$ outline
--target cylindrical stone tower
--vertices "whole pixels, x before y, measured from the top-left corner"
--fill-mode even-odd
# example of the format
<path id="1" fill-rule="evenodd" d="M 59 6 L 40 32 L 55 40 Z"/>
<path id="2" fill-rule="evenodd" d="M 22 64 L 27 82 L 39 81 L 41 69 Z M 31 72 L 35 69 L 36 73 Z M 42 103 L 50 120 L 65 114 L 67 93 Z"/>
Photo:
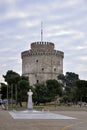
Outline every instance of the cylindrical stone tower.
<path id="1" fill-rule="evenodd" d="M 37 83 L 41 83 L 44 82 L 49 79 L 56 79 L 57 81 L 57 77 L 59 74 L 63 74 L 63 63 L 64 53 L 61 51 L 55 50 L 54 47 L 54 43 L 48 42 L 33 42 L 35 43 L 31 43 L 31 49 L 27 51 L 25 51 L 21 53 L 22 61 L 22 73 L 24 76 L 28 76 L 29 78 L 30 85 L 33 85 Z"/>

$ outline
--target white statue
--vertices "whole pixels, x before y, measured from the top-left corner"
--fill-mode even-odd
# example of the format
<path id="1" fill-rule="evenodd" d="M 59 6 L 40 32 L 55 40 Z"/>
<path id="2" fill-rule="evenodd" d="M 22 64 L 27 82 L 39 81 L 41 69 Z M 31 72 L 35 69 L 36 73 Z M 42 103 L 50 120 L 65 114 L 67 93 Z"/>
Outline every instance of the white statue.
<path id="1" fill-rule="evenodd" d="M 33 109 L 33 105 L 32 98 L 33 93 L 30 88 L 28 94 L 27 92 L 28 96 L 28 109 L 31 110 Z"/>

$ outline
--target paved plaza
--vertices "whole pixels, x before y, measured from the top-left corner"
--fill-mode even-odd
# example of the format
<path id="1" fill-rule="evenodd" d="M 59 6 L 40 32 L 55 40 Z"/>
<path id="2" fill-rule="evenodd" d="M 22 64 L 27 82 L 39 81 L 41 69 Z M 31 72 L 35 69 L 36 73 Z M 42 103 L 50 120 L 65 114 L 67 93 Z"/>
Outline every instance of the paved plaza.
<path id="1" fill-rule="evenodd" d="M 19 111 L 13 110 L 15 111 L 11 111 L 9 112 L 10 114 L 13 118 L 14 119 L 77 119 L 72 117 L 71 117 L 58 114 L 47 111 L 43 111 L 29 110 Z"/>
<path id="2" fill-rule="evenodd" d="M 37 119 L 39 120 L 35 119 L 14 119 L 9 113 L 9 111 L 4 110 L 0 110 L 0 130 L 87 130 L 87 111 L 54 111 L 50 113 L 52 113 L 62 115 L 66 117 L 70 117 L 75 118 L 77 119 Z"/>

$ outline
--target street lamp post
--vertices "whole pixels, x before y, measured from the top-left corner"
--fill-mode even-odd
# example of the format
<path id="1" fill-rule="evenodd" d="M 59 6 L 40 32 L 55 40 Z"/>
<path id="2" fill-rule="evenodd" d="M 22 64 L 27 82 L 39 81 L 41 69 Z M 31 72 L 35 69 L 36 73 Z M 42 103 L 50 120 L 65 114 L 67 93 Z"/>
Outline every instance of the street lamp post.
<path id="1" fill-rule="evenodd" d="M 7 86 L 7 111 L 8 109 L 8 84 Z"/>
<path id="2" fill-rule="evenodd" d="M 11 106 L 13 110 L 13 83 L 11 86 Z"/>
<path id="3" fill-rule="evenodd" d="M 2 105 L 2 101 L 1 96 L 2 96 L 1 91 L 1 82 L 0 84 L 0 102 Z"/>
<path id="4" fill-rule="evenodd" d="M 15 85 L 15 94 L 16 106 L 16 110 L 17 108 L 17 85 Z"/>

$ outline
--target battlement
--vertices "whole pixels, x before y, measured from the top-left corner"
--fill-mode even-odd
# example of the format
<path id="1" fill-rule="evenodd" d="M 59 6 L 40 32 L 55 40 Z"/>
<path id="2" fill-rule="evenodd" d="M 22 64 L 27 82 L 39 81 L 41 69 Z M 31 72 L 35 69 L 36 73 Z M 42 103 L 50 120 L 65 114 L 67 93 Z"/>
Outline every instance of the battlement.
<path id="1" fill-rule="evenodd" d="M 46 51 L 42 52 L 40 51 L 36 51 L 28 50 L 30 51 L 26 51 L 22 52 L 21 57 L 23 58 L 24 57 L 37 56 L 47 55 L 48 56 L 53 55 L 64 58 L 64 53 L 61 51 L 54 50 L 52 51 Z"/>
<path id="2" fill-rule="evenodd" d="M 41 51 L 46 50 L 44 51 L 49 50 L 54 50 L 54 43 L 48 42 L 34 42 L 32 43 L 31 44 L 31 50 L 35 50 L 39 51 L 40 50 Z"/>
<path id="3" fill-rule="evenodd" d="M 38 56 L 39 54 L 39 56 L 44 55 L 48 55 L 46 56 L 50 55 L 48 56 L 53 55 L 64 58 L 64 52 L 56 50 L 54 50 L 54 43 L 48 42 L 34 42 L 32 43 L 31 44 L 31 49 L 23 52 L 21 54 L 22 59 L 24 57 L 34 56 Z"/>

